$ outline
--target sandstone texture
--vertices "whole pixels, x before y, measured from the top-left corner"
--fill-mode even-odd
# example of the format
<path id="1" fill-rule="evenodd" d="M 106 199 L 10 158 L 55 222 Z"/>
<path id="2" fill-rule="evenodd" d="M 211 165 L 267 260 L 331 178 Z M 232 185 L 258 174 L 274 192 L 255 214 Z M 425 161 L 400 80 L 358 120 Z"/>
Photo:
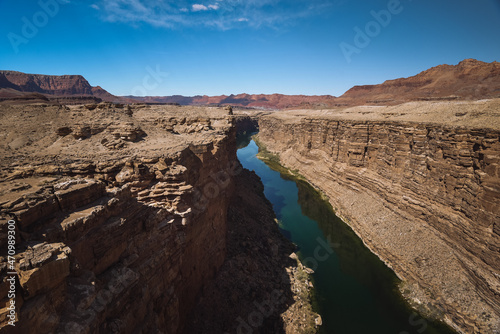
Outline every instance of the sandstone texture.
<path id="1" fill-rule="evenodd" d="M 236 157 L 236 128 L 234 118 L 227 109 L 94 103 L 75 106 L 37 104 L 0 106 L 1 161 L 0 184 L 0 301 L 0 333 L 220 333 L 234 329 L 239 317 L 248 317 L 249 305 L 267 300 L 274 288 L 282 297 L 253 329 L 263 332 L 270 328 L 277 333 L 303 333 L 285 328 L 306 328 L 318 316 L 310 310 L 309 285 L 302 274 L 302 282 L 294 278 L 301 265 L 292 259 L 293 246 L 279 233 L 271 207 L 262 194 L 262 185 L 257 176 L 243 170 Z M 9 219 L 15 219 L 16 327 L 8 325 L 10 274 L 7 258 Z M 243 209 L 246 204 L 241 195 L 253 202 L 252 211 Z M 226 322 L 217 321 L 219 313 L 226 314 Z M 301 294 L 291 289 L 297 284 L 302 287 Z M 233 297 L 223 300 L 205 296 L 229 296 Z M 218 314 L 192 311 L 210 309 Z M 309 312 L 305 312 L 299 305 L 309 306 Z M 286 312 L 289 322 L 285 322 L 281 314 Z M 266 207 L 261 214 L 257 208 Z M 241 188 L 236 192 L 236 182 Z"/>
<path id="2" fill-rule="evenodd" d="M 92 88 L 85 78 L 80 75 L 65 75 L 59 76 L 26 74 L 21 72 L 11 71 L 0 71 L 0 82 L 7 88 L 12 88 L 26 92 L 33 92 L 46 93 L 56 95 L 70 95 L 74 94 L 83 95 L 92 95 Z"/>
<path id="3" fill-rule="evenodd" d="M 223 110 L 211 109 L 195 111 L 143 107 L 131 112 L 127 107 L 106 105 L 89 108 L 85 106 L 68 108 L 35 106 L 2 107 L 2 170 L 0 188 L 2 211 L 0 247 L 3 256 L 7 250 L 7 219 L 15 216 L 17 244 L 16 255 L 18 321 L 14 327 L 2 325 L 0 332 L 13 333 L 176 333 L 181 331 L 203 285 L 214 277 L 225 259 L 228 204 L 234 187 L 234 170 L 238 165 L 236 160 L 233 121 Z M 179 117 L 179 123 L 204 124 L 192 132 L 172 133 L 157 125 L 157 119 Z M 6 258 L 2 262 L 2 300 L 6 303 Z"/>
<path id="4" fill-rule="evenodd" d="M 449 324 L 462 333 L 499 333 L 500 324 L 500 99 L 469 102 L 413 102 L 395 106 L 365 106 L 324 110 L 301 110 L 277 112 L 260 116 L 258 140 L 271 152 L 278 153 L 284 166 L 297 171 L 328 196 L 337 213 L 349 224 L 371 250 L 389 265 L 403 281 L 401 291 L 416 307 L 432 316 L 438 314 Z"/>

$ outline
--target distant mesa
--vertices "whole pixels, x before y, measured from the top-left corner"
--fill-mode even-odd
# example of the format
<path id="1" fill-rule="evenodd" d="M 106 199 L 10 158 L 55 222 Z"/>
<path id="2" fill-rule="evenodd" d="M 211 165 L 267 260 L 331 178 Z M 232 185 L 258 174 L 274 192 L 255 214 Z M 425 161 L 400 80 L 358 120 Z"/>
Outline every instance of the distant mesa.
<path id="1" fill-rule="evenodd" d="M 65 104 L 95 102 L 105 101 L 119 103 L 131 103 L 136 101 L 129 99 L 115 96 L 98 86 L 93 88 L 86 79 L 80 75 L 62 75 L 60 76 L 52 75 L 30 74 L 14 71 L 0 71 L 0 101 L 16 102 L 33 102 L 34 95 L 39 100 L 57 102 L 64 102 Z"/>
<path id="2" fill-rule="evenodd" d="M 29 74 L 13 71 L 0 71 L 0 101 L 25 101 L 30 102 L 43 100 L 70 103 L 98 102 L 168 104 L 191 105 L 229 105 L 241 107 L 269 109 L 307 108 L 328 108 L 338 106 L 347 106 L 371 104 L 392 105 L 418 100 L 453 100 L 460 99 L 471 100 L 500 97 L 500 62 L 487 63 L 473 59 L 467 59 L 456 65 L 440 65 L 429 69 L 411 77 L 385 81 L 384 83 L 376 85 L 355 86 L 339 97 L 327 95 L 316 96 L 272 94 L 247 94 L 212 96 L 194 96 L 190 97 L 178 95 L 168 96 L 114 96 L 99 86 L 92 87 L 82 75 L 67 75 L 57 76 L 51 75 Z"/>

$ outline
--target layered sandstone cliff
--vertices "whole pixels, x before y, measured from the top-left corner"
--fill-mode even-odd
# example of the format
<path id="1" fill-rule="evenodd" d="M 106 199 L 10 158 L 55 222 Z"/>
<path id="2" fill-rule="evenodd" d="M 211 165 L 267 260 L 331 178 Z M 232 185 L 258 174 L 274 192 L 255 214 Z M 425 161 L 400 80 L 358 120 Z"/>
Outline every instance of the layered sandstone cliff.
<path id="1" fill-rule="evenodd" d="M 13 71 L 0 71 L 0 82 L 4 88 L 11 88 L 25 92 L 36 92 L 57 95 L 92 95 L 92 87 L 84 77 L 80 75 L 63 75 L 59 76 L 49 75 L 29 74 Z"/>
<path id="2" fill-rule="evenodd" d="M 401 289 L 415 306 L 433 316 L 437 315 L 463 333 L 498 333 L 500 326 L 500 100 L 466 102 L 416 102 L 394 107 L 365 107 L 320 111 L 295 111 L 274 113 L 260 118 L 258 139 L 272 152 L 279 153 L 282 163 L 288 168 L 296 170 L 327 195 L 339 215 L 343 217 L 368 246 L 405 281 Z"/>
<path id="3" fill-rule="evenodd" d="M 7 250 L 7 217 L 16 219 L 16 242 L 15 269 L 18 277 L 16 293 L 17 319 L 15 327 L 7 325 L 7 307 L 1 310 L 1 333 L 150 333 L 155 332 L 176 333 L 181 330 L 202 286 L 213 278 L 224 261 L 226 250 L 227 213 L 237 167 L 233 120 L 222 110 L 205 110 L 191 116 L 188 111 L 115 108 L 109 105 L 107 109 L 35 107 L 3 108 L 1 196 L 2 213 L 0 246 L 3 257 Z M 9 306 L 7 274 L 7 260 L 2 258 L 1 304 Z"/>
<path id="4" fill-rule="evenodd" d="M 138 102 L 134 100 L 115 96 L 111 94 L 99 86 L 93 87 L 82 75 L 53 75 L 31 74 L 13 71 L 0 70 L 0 101 L 5 100 L 12 104 L 12 100 L 27 100 L 32 103 L 32 97 L 29 93 L 45 94 L 47 100 L 57 101 L 67 104 L 71 103 L 76 104 L 89 103 L 93 99 L 101 101 L 129 103 Z"/>

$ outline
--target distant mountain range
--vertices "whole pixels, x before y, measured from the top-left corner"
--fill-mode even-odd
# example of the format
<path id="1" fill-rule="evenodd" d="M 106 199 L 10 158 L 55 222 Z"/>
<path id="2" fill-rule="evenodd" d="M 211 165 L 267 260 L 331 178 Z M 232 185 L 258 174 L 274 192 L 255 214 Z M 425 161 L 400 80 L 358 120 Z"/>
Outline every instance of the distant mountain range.
<path id="1" fill-rule="evenodd" d="M 294 107 L 302 107 L 321 106 L 326 107 L 332 105 L 336 99 L 334 96 L 326 95 L 318 96 L 296 95 L 270 94 L 237 94 L 239 95 L 201 96 L 187 97 L 178 95 L 161 97 L 161 96 L 144 97 L 126 96 L 147 103 L 177 103 L 183 105 L 228 105 L 255 108 L 284 109 Z"/>
<path id="2" fill-rule="evenodd" d="M 82 75 L 67 75 L 57 76 L 51 75 L 29 74 L 13 71 L 0 71 L 0 100 L 10 103 L 30 101 L 52 101 L 64 103 L 83 103 L 105 101 L 119 103 L 175 103 L 183 105 L 230 105 L 243 107 L 276 109 L 295 108 L 324 108 L 328 107 L 370 104 L 397 104 L 414 100 L 482 99 L 487 98 L 500 97 L 500 62 L 488 63 L 472 59 L 467 59 L 456 65 L 439 65 L 411 77 L 385 81 L 378 85 L 355 86 L 339 97 L 327 95 L 316 96 L 275 94 L 269 95 L 262 94 L 254 95 L 247 94 L 212 96 L 199 96 L 189 97 L 177 95 L 171 96 L 150 96 L 146 97 L 130 96 L 115 96 L 98 86 L 92 87 Z"/>

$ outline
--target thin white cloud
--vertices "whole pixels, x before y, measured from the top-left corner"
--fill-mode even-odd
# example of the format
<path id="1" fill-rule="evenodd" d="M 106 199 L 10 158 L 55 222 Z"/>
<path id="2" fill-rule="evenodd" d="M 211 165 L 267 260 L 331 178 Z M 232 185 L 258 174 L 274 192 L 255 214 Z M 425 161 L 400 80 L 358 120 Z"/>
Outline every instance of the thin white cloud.
<path id="1" fill-rule="evenodd" d="M 326 7 L 330 7 L 336 0 L 210 0 L 165 0 L 161 1 L 153 0 L 97 0 L 95 4 L 100 10 L 103 20 L 111 22 L 120 22 L 133 25 L 148 24 L 153 26 L 170 28 L 188 26 L 206 26 L 224 30 L 241 27 L 241 22 L 247 22 L 248 26 L 255 28 L 267 26 L 276 28 L 286 24 L 293 24 L 296 19 L 317 15 L 324 11 Z"/>
<path id="2" fill-rule="evenodd" d="M 205 11 L 209 9 L 204 5 L 200 4 L 193 4 L 192 7 L 192 9 L 194 12 L 199 11 Z"/>
<path id="3" fill-rule="evenodd" d="M 97 4 L 93 4 L 91 5 L 90 6 L 90 7 L 96 10 L 100 10 L 100 8 Z"/>

